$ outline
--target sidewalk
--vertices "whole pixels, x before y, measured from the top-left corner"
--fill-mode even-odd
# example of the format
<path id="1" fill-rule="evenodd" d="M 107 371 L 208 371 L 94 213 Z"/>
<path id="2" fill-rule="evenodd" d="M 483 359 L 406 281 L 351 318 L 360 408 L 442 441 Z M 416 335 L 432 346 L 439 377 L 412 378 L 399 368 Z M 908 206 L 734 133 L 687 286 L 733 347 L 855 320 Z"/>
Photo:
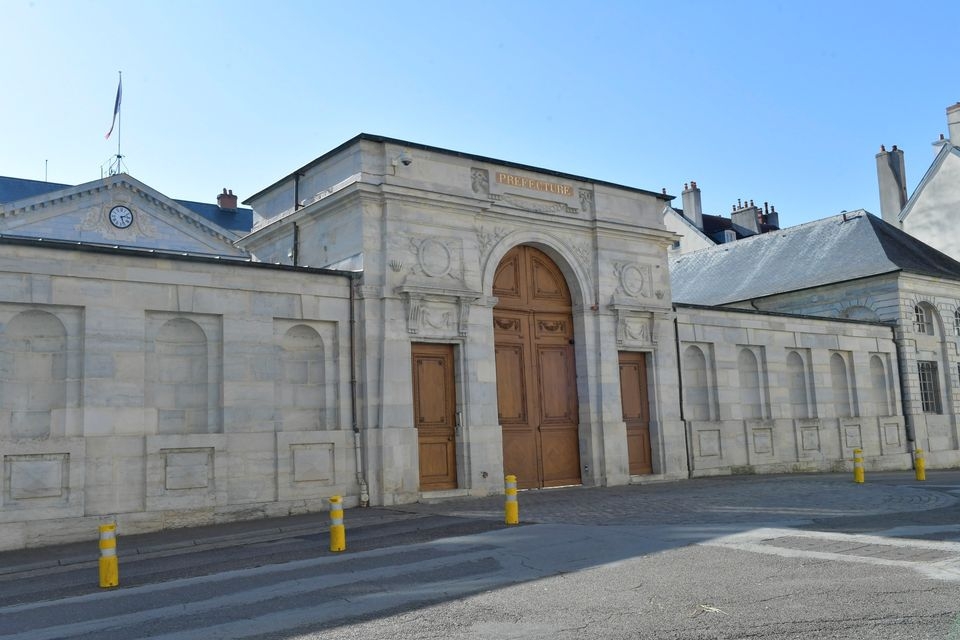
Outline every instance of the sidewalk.
<path id="1" fill-rule="evenodd" d="M 864 486 L 852 483 L 849 474 L 746 476 L 703 478 L 668 483 L 591 488 L 580 487 L 520 492 L 520 522 L 625 525 L 692 525 L 754 522 L 758 525 L 803 526 L 822 519 L 866 519 L 880 517 L 892 525 L 914 521 L 918 513 L 960 505 L 960 471 L 930 471 L 926 483 L 914 481 L 912 472 L 870 473 Z M 328 513 L 322 512 L 287 517 L 237 522 L 125 536 L 118 531 L 118 557 L 124 562 L 212 549 L 220 549 L 327 533 Z M 355 508 L 344 511 L 347 531 L 384 529 L 393 524 L 434 518 L 502 521 L 503 496 L 491 496 L 483 498 L 461 498 L 388 507 Z M 29 571 L 42 573 L 64 567 L 96 566 L 99 555 L 97 540 L 16 551 L 0 552 L 0 576 Z"/>

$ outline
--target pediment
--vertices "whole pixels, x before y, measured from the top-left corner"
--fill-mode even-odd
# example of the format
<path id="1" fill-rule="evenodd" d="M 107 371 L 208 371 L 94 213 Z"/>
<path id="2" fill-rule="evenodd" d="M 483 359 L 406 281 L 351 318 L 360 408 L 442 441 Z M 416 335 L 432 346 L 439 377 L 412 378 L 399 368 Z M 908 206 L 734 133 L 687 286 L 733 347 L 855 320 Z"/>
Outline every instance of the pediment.
<path id="1" fill-rule="evenodd" d="M 0 205 L 0 234 L 129 247 L 133 247 L 209 255 L 246 256 L 247 252 L 234 246 L 230 232 L 126 174 L 118 174 L 103 179 Z M 128 224 L 125 210 L 116 210 L 113 223 L 110 214 L 116 207 L 123 207 L 132 214 Z"/>

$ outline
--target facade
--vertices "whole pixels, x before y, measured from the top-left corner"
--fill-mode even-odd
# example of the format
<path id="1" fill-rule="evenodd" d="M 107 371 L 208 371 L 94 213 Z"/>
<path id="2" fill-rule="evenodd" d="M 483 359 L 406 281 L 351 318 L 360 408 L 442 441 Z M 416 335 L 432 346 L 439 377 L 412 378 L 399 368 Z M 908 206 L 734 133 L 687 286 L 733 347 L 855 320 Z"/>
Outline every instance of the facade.
<path id="1" fill-rule="evenodd" d="M 905 467 L 907 460 L 899 455 L 915 448 L 922 448 L 931 467 L 952 467 L 960 464 L 960 432 L 957 425 L 960 406 L 960 361 L 957 357 L 960 335 L 960 264 L 869 213 L 861 211 L 835 216 L 736 243 L 725 250 L 709 250 L 675 258 L 672 267 L 675 301 L 714 307 L 862 321 L 863 328 L 877 322 L 886 326 L 875 335 L 837 328 L 818 343 L 829 352 L 830 376 L 825 377 L 827 357 L 820 355 L 822 378 L 818 379 L 815 351 L 801 370 L 813 372 L 809 388 L 821 400 L 834 397 L 832 410 L 815 409 L 818 416 L 833 414 L 845 439 L 848 425 L 858 423 L 866 459 L 876 468 Z M 866 430 L 880 434 L 871 447 L 862 437 Z M 893 425 L 903 422 L 903 433 L 895 438 Z M 788 340 L 777 345 L 793 350 L 797 347 Z M 891 401 L 896 405 L 886 414 L 883 408 Z M 846 389 L 836 400 L 837 389 Z"/>
<path id="2" fill-rule="evenodd" d="M 252 210 L 178 202 L 123 174 L 79 186 L 18 183 L 6 178 L 0 186 L 16 199 L 0 203 L 0 368 L 5 399 L 0 416 L 0 453 L 3 463 L 0 539 L 6 549 L 94 536 L 99 521 L 114 518 L 124 533 L 232 519 L 320 510 L 331 494 L 342 494 L 346 504 L 398 504 L 431 497 L 502 492 L 503 473 L 517 474 L 523 487 L 594 484 L 687 477 L 686 444 L 680 414 L 667 249 L 674 239 L 659 218 L 666 196 L 584 178 L 362 134 L 251 198 Z M 234 216 L 249 212 L 250 232 Z"/>
<path id="3" fill-rule="evenodd" d="M 448 494 L 501 492 L 503 472 L 516 474 L 522 488 L 571 484 L 626 484 L 634 467 L 660 478 L 686 477 L 685 443 L 679 412 L 666 248 L 675 240 L 659 218 L 667 196 L 560 173 L 363 134 L 248 199 L 255 213 L 255 230 L 238 244 L 263 260 L 338 267 L 363 264 L 363 279 L 357 312 L 364 340 L 358 370 L 361 426 L 371 500 L 380 505 L 415 501 L 426 484 Z M 630 392 L 649 415 L 625 421 L 621 399 L 620 357 L 635 359 L 625 366 L 643 369 Z M 430 394 L 441 388 L 452 390 L 444 399 Z"/>
<path id="4" fill-rule="evenodd" d="M 77 186 L 0 179 L 0 549 L 94 537 L 100 520 L 116 520 L 122 533 L 324 509 L 328 496 L 343 495 L 346 506 L 403 504 L 427 498 L 499 493 L 506 473 L 516 475 L 522 488 L 611 485 L 731 473 L 847 469 L 853 448 L 864 448 L 869 468 L 909 468 L 911 439 L 928 447 L 930 466 L 960 464 L 956 415 L 960 405 L 960 372 L 955 357 L 960 324 L 960 265 L 865 214 L 743 238 L 734 243 L 667 258 L 678 237 L 663 220 L 670 196 L 592 179 L 363 133 L 248 198 L 245 209 L 225 190 L 216 205 L 174 200 L 123 174 Z M 751 204 L 745 216 L 760 226 L 772 221 Z"/>

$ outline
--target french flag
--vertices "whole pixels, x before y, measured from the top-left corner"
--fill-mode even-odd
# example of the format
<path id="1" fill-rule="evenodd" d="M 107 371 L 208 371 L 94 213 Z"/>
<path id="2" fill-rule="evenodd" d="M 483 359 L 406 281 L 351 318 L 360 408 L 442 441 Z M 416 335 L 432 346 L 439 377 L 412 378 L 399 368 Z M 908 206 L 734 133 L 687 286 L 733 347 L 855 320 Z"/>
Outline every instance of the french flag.
<path id="1" fill-rule="evenodd" d="M 116 95 L 115 104 L 111 126 L 104 138 L 108 140 L 113 131 L 120 110 L 122 90 L 122 79 L 118 81 L 118 87 Z"/>

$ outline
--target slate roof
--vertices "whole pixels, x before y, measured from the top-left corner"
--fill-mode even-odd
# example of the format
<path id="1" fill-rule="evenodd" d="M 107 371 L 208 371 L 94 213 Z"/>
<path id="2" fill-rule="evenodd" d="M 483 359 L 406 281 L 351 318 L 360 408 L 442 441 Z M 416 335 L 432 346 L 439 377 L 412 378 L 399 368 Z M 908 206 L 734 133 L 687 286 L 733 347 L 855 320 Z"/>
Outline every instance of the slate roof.
<path id="1" fill-rule="evenodd" d="M 183 200 L 174 200 L 179 204 L 225 229 L 240 233 L 247 233 L 252 230 L 253 222 L 253 210 L 248 208 L 238 208 L 234 211 L 224 210 L 214 203 L 205 203 Z M 75 186 L 66 184 L 0 176 L 0 204 L 11 202 L 43 195 Z"/>
<path id="2" fill-rule="evenodd" d="M 960 263 L 871 214 L 863 210 L 843 214 L 681 255 L 671 257 L 670 264 L 673 300 L 678 303 L 720 305 L 866 277 L 901 271 L 960 281 Z"/>
<path id="3" fill-rule="evenodd" d="M 0 204 L 37 196 L 73 186 L 71 185 L 41 181 L 0 176 Z"/>

